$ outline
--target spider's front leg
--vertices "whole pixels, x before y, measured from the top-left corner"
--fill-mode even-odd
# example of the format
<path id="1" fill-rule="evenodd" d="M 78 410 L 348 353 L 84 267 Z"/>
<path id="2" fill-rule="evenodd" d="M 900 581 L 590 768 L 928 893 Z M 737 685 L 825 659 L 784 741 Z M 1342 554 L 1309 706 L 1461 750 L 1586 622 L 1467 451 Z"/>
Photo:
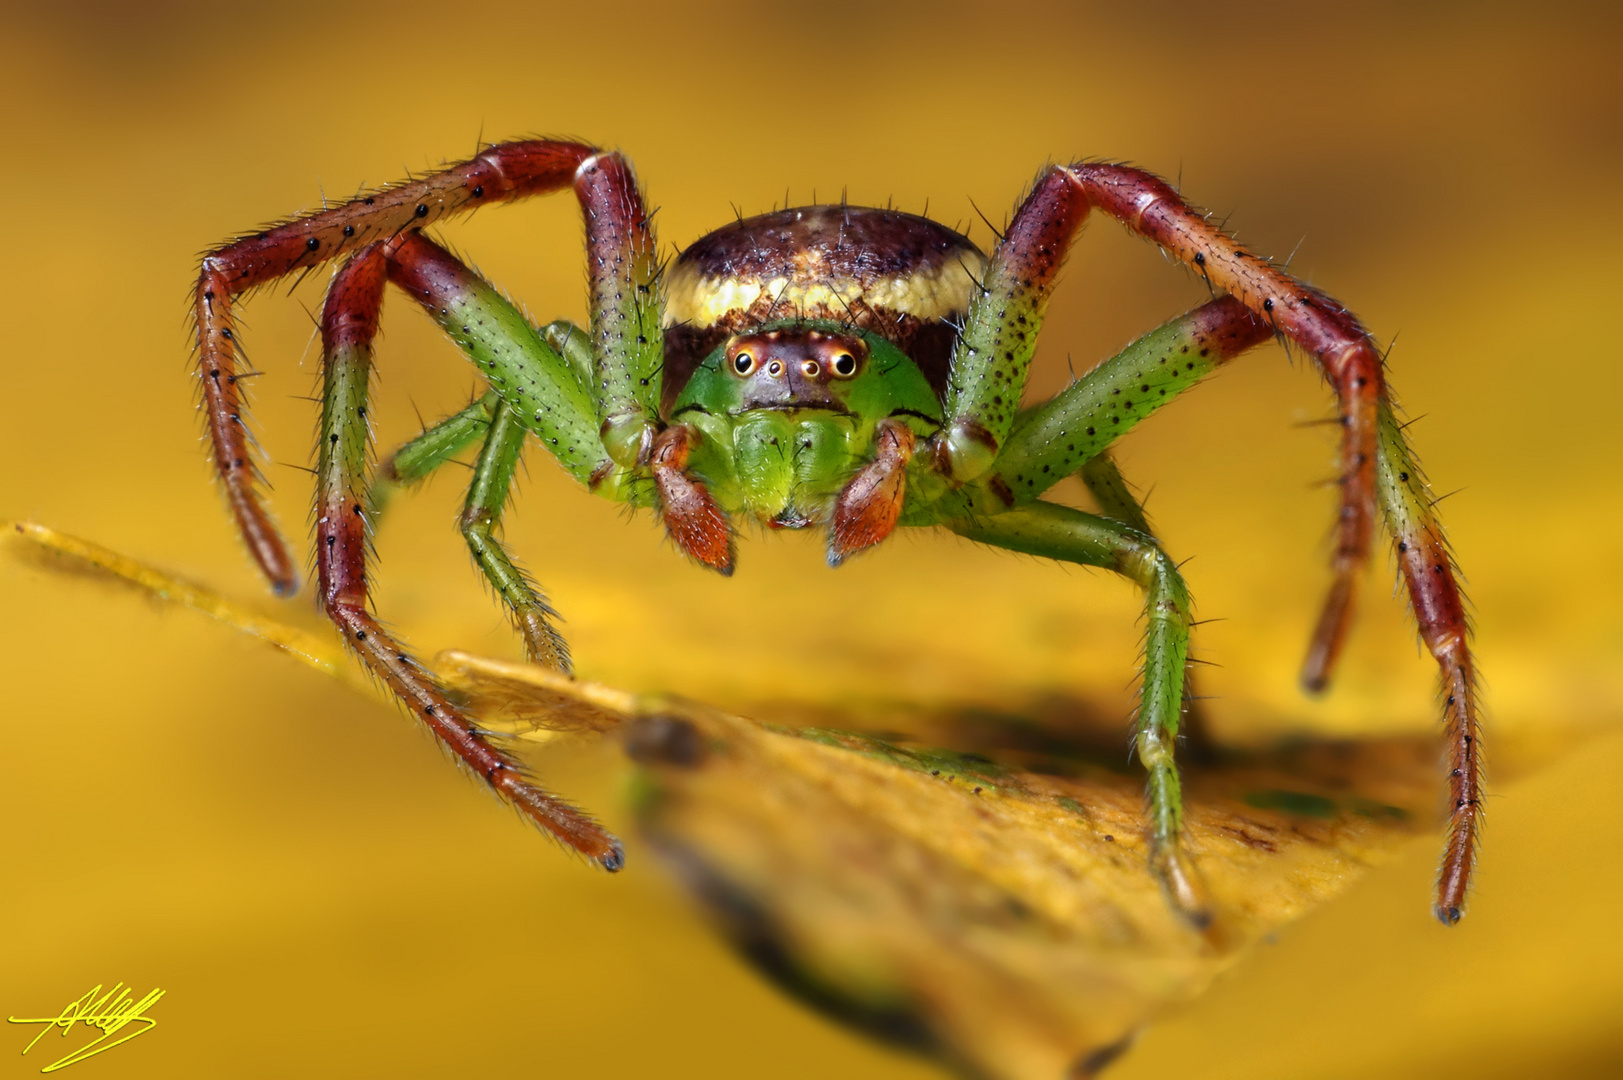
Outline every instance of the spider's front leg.
<path id="1" fill-rule="evenodd" d="M 1382 488 L 1377 462 L 1394 454 L 1379 447 L 1390 407 L 1380 354 L 1365 330 L 1345 308 L 1249 251 L 1193 210 L 1168 184 L 1144 172 L 1121 166 L 1081 163 L 1042 174 L 996 249 L 953 356 L 943 428 L 932 455 L 938 469 L 957 484 L 980 479 L 1007 504 L 1025 496 L 1019 485 L 1035 486 L 1044 478 L 993 466 L 1031 456 L 1005 454 L 1047 299 L 1066 252 L 1089 209 L 1097 206 L 1193 267 L 1271 330 L 1291 340 L 1312 356 L 1338 393 L 1341 425 L 1341 498 L 1334 582 L 1318 622 L 1301 679 L 1309 690 L 1323 689 L 1345 636 L 1358 571 L 1367 561 L 1378 504 L 1398 542 L 1400 562 L 1423 640 L 1439 666 L 1445 693 L 1445 721 L 1455 794 L 1435 911 L 1445 923 L 1458 921 L 1467 892 L 1479 811 L 1474 671 L 1455 569 L 1428 501 L 1421 497 L 1403 501 Z M 1086 435 L 1099 438 L 1094 454 L 1121 430 L 1125 412 L 1104 408 Z M 1143 409 L 1149 384 L 1141 384 L 1139 397 L 1122 387 L 1121 405 Z M 1416 471 L 1394 466 L 1394 475 L 1417 476 Z M 1028 422 L 1020 430 L 1030 435 L 1040 430 Z M 1077 466 L 1090 456 L 1075 449 Z"/>
<path id="2" fill-rule="evenodd" d="M 986 473 L 1009 431 L 1026 380 L 1040 322 L 1057 273 L 1090 208 L 1098 207 L 1180 258 L 1312 356 L 1336 390 L 1341 406 L 1341 497 L 1334 581 L 1316 627 L 1301 678 L 1308 689 L 1323 690 L 1345 638 L 1358 572 L 1368 560 L 1376 506 L 1375 452 L 1378 404 L 1385 394 L 1381 357 L 1372 340 L 1351 312 L 1250 252 L 1188 206 L 1172 188 L 1144 171 L 1119 166 L 1085 163 L 1048 169 L 1038 180 L 998 246 L 954 356 L 947 411 L 948 421 L 939 442 L 940 464 L 956 481 L 975 479 Z"/>
<path id="3" fill-rule="evenodd" d="M 317 560 L 320 595 L 325 611 L 367 666 L 462 761 L 498 793 L 556 838 L 613 871 L 624 864 L 621 843 L 584 813 L 540 788 L 526 775 L 518 762 L 499 748 L 449 700 L 437 684 L 369 612 L 366 574 L 369 435 L 367 413 L 372 351 L 389 263 L 383 243 L 363 247 L 340 271 L 331 284 L 321 319 L 324 387 L 316 501 Z"/>
<path id="4" fill-rule="evenodd" d="M 1357 575 L 1367 561 L 1378 505 L 1396 542 L 1400 566 L 1423 641 L 1438 665 L 1443 690 L 1445 738 L 1451 767 L 1448 835 L 1437 887 L 1435 913 L 1446 925 L 1456 923 L 1463 912 L 1475 855 L 1480 806 L 1480 758 L 1474 664 L 1456 569 L 1415 463 L 1394 420 L 1380 352 L 1358 320 L 1337 301 L 1301 283 L 1243 247 L 1195 211 L 1165 182 L 1141 170 L 1105 164 L 1078 164 L 1061 171 L 1074 185 L 1077 198 L 1101 209 L 1203 273 L 1214 286 L 1224 289 L 1314 358 L 1338 394 L 1343 432 L 1341 451 L 1341 506 L 1333 581 L 1300 676 L 1308 690 L 1324 689 L 1346 634 Z"/>
<path id="5" fill-rule="evenodd" d="M 657 356 L 649 366 L 647 350 L 622 345 L 641 334 L 654 275 L 653 249 L 629 167 L 618 155 L 599 156 L 595 147 L 570 141 L 528 140 L 489 147 L 468 161 L 245 236 L 204 256 L 192 306 L 198 334 L 198 366 L 214 463 L 240 531 L 257 563 L 278 593 L 289 596 L 298 586 L 295 567 L 262 499 L 241 386 L 240 350 L 233 308 L 236 297 L 292 273 L 307 272 L 335 258 L 478 207 L 574 187 L 587 219 L 594 291 L 609 291 L 609 303 L 594 305 L 594 331 L 615 346 L 605 367 L 607 419 L 618 434 L 611 444 L 620 461 L 628 441 L 634 449 L 646 423 L 657 414 L 657 398 L 635 383 L 659 368 Z"/>
<path id="6" fill-rule="evenodd" d="M 1377 511 L 1376 451 L 1379 406 L 1387 398 L 1381 353 L 1357 318 L 1340 303 L 1300 282 L 1234 240 L 1188 205 L 1174 189 L 1150 173 L 1129 167 L 1096 163 L 1079 163 L 1055 172 L 1067 181 L 1067 196 L 1085 207 L 1097 207 L 1197 270 L 1213 287 L 1228 292 L 1313 358 L 1338 395 L 1343 433 L 1340 455 L 1341 501 L 1333 566 L 1335 575 L 1317 623 L 1301 673 L 1302 685 L 1315 692 L 1328 685 L 1350 623 L 1357 576 L 1368 562 Z"/>

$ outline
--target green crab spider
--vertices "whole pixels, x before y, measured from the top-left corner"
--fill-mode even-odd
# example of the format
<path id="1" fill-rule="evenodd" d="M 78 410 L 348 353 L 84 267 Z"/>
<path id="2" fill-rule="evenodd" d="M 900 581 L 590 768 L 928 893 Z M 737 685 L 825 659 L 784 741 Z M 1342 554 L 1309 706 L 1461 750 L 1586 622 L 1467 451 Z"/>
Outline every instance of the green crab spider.
<path id="1" fill-rule="evenodd" d="M 279 594 L 297 589 L 292 561 L 262 502 L 244 410 L 232 309 L 235 296 L 342 256 L 321 312 L 324 376 L 315 523 L 320 601 L 355 653 L 464 764 L 551 835 L 612 871 L 623 865 L 623 846 L 589 816 L 540 787 L 369 613 L 365 564 L 370 492 L 368 385 L 383 290 L 391 282 L 423 306 L 480 372 L 489 392 L 397 451 L 378 471 L 391 484 L 411 484 L 475 443 L 481 446 L 460 524 L 472 554 L 509 611 L 534 662 L 570 672 L 570 656 L 544 594 L 518 570 L 497 536 L 520 449 L 532 438 L 596 495 L 658 512 L 678 549 L 725 575 L 735 563 L 733 520 L 750 516 L 776 528 L 823 528 L 831 567 L 886 538 L 897 527 L 942 527 L 987 545 L 1118 572 L 1143 590 L 1147 625 L 1134 745 L 1146 772 L 1151 864 L 1171 905 L 1197 927 L 1214 913 L 1181 838 L 1181 801 L 1174 749 L 1184 717 L 1191 609 L 1187 588 L 1108 455 L 1110 445 L 1148 415 L 1245 350 L 1277 334 L 1313 358 L 1339 398 L 1341 493 L 1333 582 L 1302 673 L 1309 690 L 1325 687 L 1348 624 L 1356 578 L 1368 560 L 1378 508 L 1394 541 L 1422 639 L 1441 667 L 1451 807 L 1434 911 L 1449 925 L 1461 917 L 1475 856 L 1481 785 L 1474 669 L 1455 568 L 1387 392 L 1381 353 L 1349 311 L 1236 243 L 1157 178 L 1128 166 L 1083 162 L 1044 168 L 988 258 L 964 236 L 919 216 L 840 205 L 785 210 L 734 223 L 704 237 L 663 268 L 638 183 L 624 157 L 573 141 L 529 140 L 490 146 L 468 161 L 257 231 L 204 256 L 195 294 L 199 372 L 215 465 L 248 548 Z M 1221 296 L 1142 337 L 1046 402 L 1021 408 L 1023 389 L 1050 294 L 1070 246 L 1095 207 L 1196 270 Z M 585 214 L 591 326 L 555 322 L 541 329 L 421 230 L 460 212 L 572 187 Z M 1059 480 L 1079 473 L 1103 511 L 1088 514 L 1041 498 Z"/>

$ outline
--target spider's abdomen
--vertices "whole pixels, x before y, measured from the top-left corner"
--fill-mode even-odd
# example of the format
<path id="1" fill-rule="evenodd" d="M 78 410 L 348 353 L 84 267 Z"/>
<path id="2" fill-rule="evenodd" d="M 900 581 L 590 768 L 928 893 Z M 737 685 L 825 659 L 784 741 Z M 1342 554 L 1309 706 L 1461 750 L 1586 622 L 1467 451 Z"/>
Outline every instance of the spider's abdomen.
<path id="1" fill-rule="evenodd" d="M 739 221 L 709 234 L 686 249 L 670 267 L 666 283 L 664 384 L 667 404 L 676 398 L 698 364 L 727 338 L 781 319 L 830 320 L 884 336 L 911 357 L 938 391 L 944 386 L 956 324 L 964 316 L 987 259 L 967 237 L 925 218 L 896 211 L 827 204 L 781 211 Z"/>

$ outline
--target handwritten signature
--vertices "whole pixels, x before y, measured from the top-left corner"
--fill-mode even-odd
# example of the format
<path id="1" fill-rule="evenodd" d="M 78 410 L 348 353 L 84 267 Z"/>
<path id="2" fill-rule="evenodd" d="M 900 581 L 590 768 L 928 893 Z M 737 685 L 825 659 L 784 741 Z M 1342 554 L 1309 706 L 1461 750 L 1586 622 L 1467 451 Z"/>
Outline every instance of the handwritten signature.
<path id="1" fill-rule="evenodd" d="M 45 1025 L 22 1052 L 25 1056 L 52 1028 L 61 1027 L 64 1038 L 77 1022 L 102 1032 L 95 1040 L 42 1069 L 41 1073 L 49 1073 L 103 1052 L 132 1039 L 156 1026 L 157 1021 L 142 1014 L 164 996 L 165 992 L 155 988 L 138 1000 L 131 1000 L 131 991 L 121 981 L 104 994 L 101 983 L 66 1006 L 57 1017 L 33 1018 L 8 1017 L 9 1023 Z"/>

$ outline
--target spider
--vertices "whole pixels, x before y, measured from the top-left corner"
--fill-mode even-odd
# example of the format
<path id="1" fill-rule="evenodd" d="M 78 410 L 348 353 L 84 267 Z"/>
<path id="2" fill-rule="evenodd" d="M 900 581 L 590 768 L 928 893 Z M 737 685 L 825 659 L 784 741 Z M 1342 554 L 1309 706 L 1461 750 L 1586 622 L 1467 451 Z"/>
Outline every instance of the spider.
<path id="1" fill-rule="evenodd" d="M 475 774 L 552 836 L 611 871 L 623 866 L 623 845 L 586 814 L 540 787 L 369 612 L 366 564 L 371 498 L 368 384 L 384 286 L 391 282 L 425 309 L 475 366 L 489 390 L 385 459 L 377 476 L 406 485 L 479 443 L 460 527 L 475 561 L 508 609 L 532 661 L 570 673 L 570 655 L 545 596 L 517 567 L 499 539 L 500 520 L 522 446 L 532 438 L 596 495 L 656 512 L 679 550 L 725 576 L 735 567 L 734 519 L 825 530 L 830 567 L 886 539 L 896 527 L 942 527 L 983 544 L 1120 573 L 1144 591 L 1146 630 L 1133 742 L 1146 774 L 1150 864 L 1171 906 L 1198 928 L 1214 914 L 1196 866 L 1181 841 L 1181 797 L 1174 748 L 1185 714 L 1191 597 L 1108 451 L 1139 421 L 1248 348 L 1278 335 L 1312 358 L 1339 399 L 1340 508 L 1331 584 L 1301 675 L 1308 690 L 1325 688 L 1349 623 L 1355 588 L 1382 511 L 1424 644 L 1440 666 L 1451 805 L 1433 912 L 1447 925 L 1461 918 L 1477 846 L 1481 770 L 1473 659 L 1453 561 L 1388 394 L 1382 354 L 1351 312 L 1233 240 L 1151 173 L 1088 161 L 1042 169 L 988 258 L 965 236 L 921 216 L 837 204 L 782 210 L 721 227 L 662 265 L 641 190 L 626 158 L 577 141 L 542 139 L 489 145 L 471 159 L 248 234 L 204 256 L 194 296 L 199 372 L 214 463 L 244 541 L 278 594 L 294 593 L 298 576 L 264 503 L 244 407 L 233 299 L 273 280 L 341 258 L 321 310 L 323 389 L 315 505 L 317 585 L 322 606 L 362 662 Z M 1070 246 L 1095 208 L 1201 274 L 1217 297 L 1140 338 L 1047 401 L 1021 408 L 1022 392 L 1050 295 Z M 572 187 L 585 216 L 590 328 L 559 321 L 540 328 L 423 230 L 462 212 Z M 1102 511 L 1088 514 L 1041 498 L 1059 480 L 1078 473 Z"/>

